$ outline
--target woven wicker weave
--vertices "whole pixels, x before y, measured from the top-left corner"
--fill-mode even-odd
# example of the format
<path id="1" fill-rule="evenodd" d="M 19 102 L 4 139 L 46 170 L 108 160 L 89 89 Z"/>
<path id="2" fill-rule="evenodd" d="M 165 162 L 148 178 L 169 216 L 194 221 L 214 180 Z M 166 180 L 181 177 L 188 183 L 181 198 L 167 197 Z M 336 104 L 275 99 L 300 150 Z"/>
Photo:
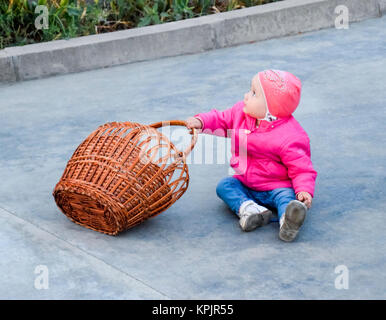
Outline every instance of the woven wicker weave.
<path id="1" fill-rule="evenodd" d="M 189 179 L 188 168 L 186 164 L 186 157 L 193 148 L 197 140 L 197 131 L 193 128 L 191 145 L 183 152 L 179 151 L 163 134 L 155 129 L 168 125 L 187 126 L 185 121 L 173 120 L 146 125 L 128 122 L 119 123 L 115 122 L 103 125 L 89 135 L 78 147 L 69 161 L 61 178 L 53 191 L 53 195 L 58 206 L 65 215 L 74 222 L 90 229 L 111 235 L 115 235 L 159 214 L 168 208 L 181 197 L 188 187 Z"/>

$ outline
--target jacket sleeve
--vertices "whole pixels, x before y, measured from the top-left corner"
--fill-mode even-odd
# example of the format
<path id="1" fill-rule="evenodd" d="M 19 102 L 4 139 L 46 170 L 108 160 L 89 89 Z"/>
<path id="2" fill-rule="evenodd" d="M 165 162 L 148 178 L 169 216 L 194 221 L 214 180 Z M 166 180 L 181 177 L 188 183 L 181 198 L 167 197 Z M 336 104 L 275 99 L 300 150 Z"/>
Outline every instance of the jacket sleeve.
<path id="1" fill-rule="evenodd" d="M 218 136 L 226 137 L 230 136 L 230 132 L 226 130 L 232 129 L 233 123 L 233 115 L 235 108 L 237 104 L 232 107 L 223 111 L 220 111 L 216 109 L 212 109 L 212 110 L 206 113 L 200 113 L 193 116 L 197 118 L 203 123 L 202 131 L 203 133 L 212 134 Z"/>
<path id="2" fill-rule="evenodd" d="M 281 160 L 288 170 L 288 175 L 291 180 L 296 194 L 302 191 L 305 191 L 311 194 L 312 198 L 314 196 L 315 182 L 317 176 L 317 172 L 313 168 L 311 160 L 310 146 L 310 142 L 308 138 L 294 141 L 287 143 L 282 147 L 280 156 Z"/>

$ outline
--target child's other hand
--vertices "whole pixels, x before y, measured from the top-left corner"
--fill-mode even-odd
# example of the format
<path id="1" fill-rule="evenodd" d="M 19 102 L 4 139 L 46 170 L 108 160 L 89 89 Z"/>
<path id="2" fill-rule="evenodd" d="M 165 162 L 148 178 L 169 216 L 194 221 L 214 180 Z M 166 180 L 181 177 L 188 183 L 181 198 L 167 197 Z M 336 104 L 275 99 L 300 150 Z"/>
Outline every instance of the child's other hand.
<path id="1" fill-rule="evenodd" d="M 202 122 L 197 118 L 193 117 L 189 117 L 186 121 L 187 125 L 187 128 L 191 129 L 195 128 L 196 129 L 202 129 Z M 191 132 L 192 134 L 192 129 Z"/>
<path id="2" fill-rule="evenodd" d="M 296 197 L 298 198 L 296 199 L 302 202 L 305 203 L 305 204 L 309 210 L 310 209 L 312 204 L 312 197 L 308 192 L 302 191 L 298 193 L 297 193 Z"/>

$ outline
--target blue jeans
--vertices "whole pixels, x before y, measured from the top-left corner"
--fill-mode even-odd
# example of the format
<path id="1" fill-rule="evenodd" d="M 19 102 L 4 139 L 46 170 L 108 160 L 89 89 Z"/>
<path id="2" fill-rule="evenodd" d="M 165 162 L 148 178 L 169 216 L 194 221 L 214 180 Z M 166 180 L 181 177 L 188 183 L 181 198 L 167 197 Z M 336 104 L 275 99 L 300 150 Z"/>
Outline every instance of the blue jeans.
<path id="1" fill-rule="evenodd" d="M 278 219 L 272 218 L 270 222 L 277 222 L 284 213 L 289 202 L 296 199 L 295 193 L 293 188 L 279 188 L 268 191 L 256 191 L 247 187 L 234 177 L 225 177 L 218 184 L 216 190 L 217 195 L 225 202 L 234 213 L 238 214 L 241 204 L 245 201 L 252 200 L 261 205 L 268 208 L 274 212 L 277 211 Z"/>

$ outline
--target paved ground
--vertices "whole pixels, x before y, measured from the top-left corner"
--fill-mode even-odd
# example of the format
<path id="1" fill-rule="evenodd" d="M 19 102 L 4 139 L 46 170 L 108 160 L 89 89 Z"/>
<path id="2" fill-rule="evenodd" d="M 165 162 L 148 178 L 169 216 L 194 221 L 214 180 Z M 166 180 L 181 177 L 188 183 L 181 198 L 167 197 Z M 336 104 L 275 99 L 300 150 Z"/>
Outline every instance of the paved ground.
<path id="1" fill-rule="evenodd" d="M 169 58 L 88 72 L 0 86 L 0 101 L 0 299 L 108 299 L 112 298 L 151 299 L 386 299 L 385 217 L 386 199 L 385 188 L 386 138 L 385 133 L 386 17 L 350 25 L 349 31 L 332 29 L 193 55 Z M 228 164 L 200 164 L 194 161 L 189 165 L 191 181 L 187 192 L 166 212 L 116 237 L 107 236 L 81 227 L 69 221 L 55 206 L 51 193 L 73 151 L 82 140 L 99 125 L 111 121 L 134 121 L 146 123 L 172 119 L 185 119 L 194 113 L 229 107 L 241 99 L 255 73 L 266 68 L 284 69 L 292 72 L 303 80 L 303 91 L 301 104 L 295 115 L 308 132 L 312 142 L 312 160 L 319 174 L 313 207 L 296 242 L 288 244 L 278 240 L 278 224 L 274 223 L 250 233 L 243 233 L 238 226 L 237 219 L 216 196 L 215 189 L 219 180 L 228 174 Z M 337 275 L 334 271 L 338 265 L 345 265 L 349 272 L 349 289 L 337 290 L 334 285 Z M 35 267 L 45 265 L 49 273 L 49 289 L 35 289 Z M 198 153 L 204 149 L 204 140 L 200 140 L 192 154 Z M 190 140 L 188 133 L 186 139 L 175 143 L 182 146 Z"/>

